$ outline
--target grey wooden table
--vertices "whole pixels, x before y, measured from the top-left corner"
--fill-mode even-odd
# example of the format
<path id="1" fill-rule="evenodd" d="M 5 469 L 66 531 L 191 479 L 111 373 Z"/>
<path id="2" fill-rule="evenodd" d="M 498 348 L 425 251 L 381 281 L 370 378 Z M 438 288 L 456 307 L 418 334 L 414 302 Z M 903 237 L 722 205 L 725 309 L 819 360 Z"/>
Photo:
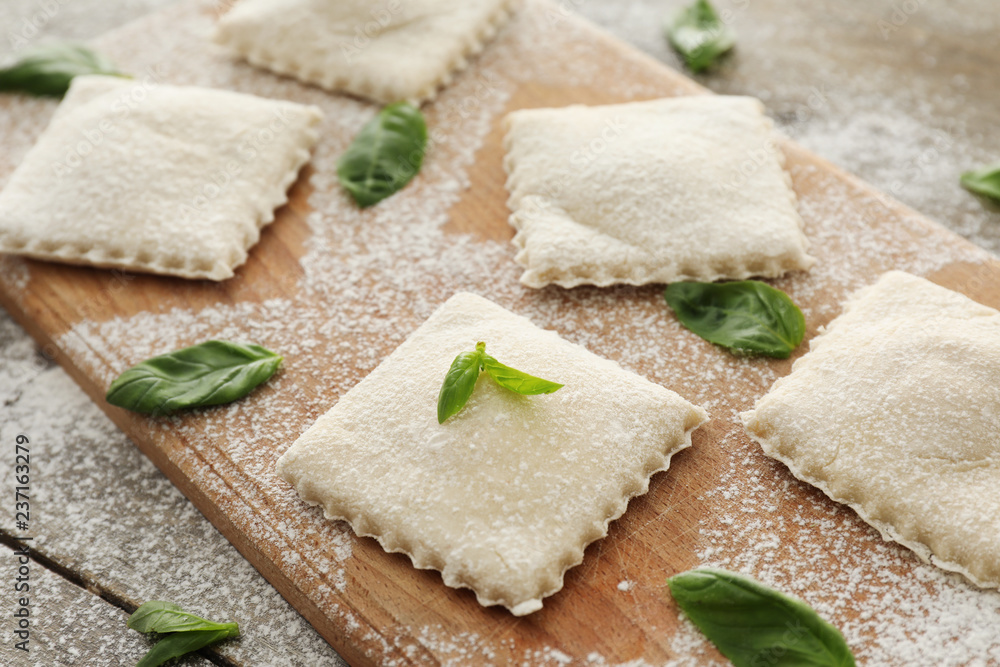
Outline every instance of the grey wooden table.
<path id="1" fill-rule="evenodd" d="M 144 638 L 124 627 L 128 613 L 146 599 L 170 599 L 214 618 L 239 620 L 244 636 L 182 664 L 321 666 L 343 664 L 339 657 L 279 595 L 110 422 L 6 314 L 0 311 L 0 443 L 9 455 L 17 433 L 31 438 L 33 533 L 31 572 L 33 625 L 29 655 L 15 650 L 11 613 L 16 603 L 11 584 L 17 575 L 16 549 L 22 547 L 13 530 L 13 455 L 0 460 L 0 561 L 0 638 L 0 665 L 133 665 L 149 646 Z M 1000 108 L 1000 10 L 993 0 L 812 0 L 717 0 L 738 33 L 738 49 L 717 71 L 696 78 L 715 92 L 753 95 L 763 100 L 781 129 L 801 143 L 989 250 L 1000 252 L 1000 208 L 960 189 L 957 179 L 962 170 L 1000 159 L 1000 132 L 994 131 L 996 110 Z M 0 56 L 7 56 L 20 45 L 55 38 L 86 39 L 166 4 L 171 0 L 0 0 Z M 662 21 L 684 3 L 673 0 L 561 0 L 564 7 L 579 12 L 675 68 L 680 65 L 660 34 Z"/>

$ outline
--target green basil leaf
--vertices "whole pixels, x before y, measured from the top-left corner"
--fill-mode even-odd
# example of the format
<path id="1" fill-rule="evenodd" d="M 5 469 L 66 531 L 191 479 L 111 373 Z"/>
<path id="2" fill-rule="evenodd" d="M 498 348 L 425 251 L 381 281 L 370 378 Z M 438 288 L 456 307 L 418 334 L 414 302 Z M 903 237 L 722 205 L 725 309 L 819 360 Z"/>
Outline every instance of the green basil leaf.
<path id="1" fill-rule="evenodd" d="M 805 334 L 805 320 L 800 310 L 785 293 L 756 280 L 725 283 L 680 282 L 669 285 L 665 292 L 665 299 L 683 325 L 704 339 L 740 353 L 759 354 L 786 359 L 801 342 Z"/>
<path id="2" fill-rule="evenodd" d="M 417 108 L 408 103 L 400 102 L 385 107 L 375 118 L 365 125 L 338 162 L 337 172 L 340 182 L 350 193 L 361 208 L 373 205 L 404 187 L 419 170 L 422 164 L 427 141 L 427 131 L 423 115 Z"/>
<path id="3" fill-rule="evenodd" d="M 168 635 L 155 644 L 151 650 L 137 663 L 137 667 L 157 667 L 174 658 L 180 657 L 225 639 L 239 635 L 227 630 L 203 630 L 201 631 L 179 632 Z"/>
<path id="4" fill-rule="evenodd" d="M 483 366 L 485 370 L 496 383 L 505 388 L 523 395 L 533 395 L 553 393 L 565 385 L 559 384 L 530 375 L 502 364 L 492 357 L 484 354 Z"/>
<path id="5" fill-rule="evenodd" d="M 685 614 L 736 667 L 781 666 L 854 667 L 855 661 L 841 634 L 835 627 L 818 616 L 815 611 L 802 601 L 774 590 L 748 578 L 730 572 L 704 568 L 681 573 L 667 580 L 671 594 Z"/>
<path id="6" fill-rule="evenodd" d="M 668 40 L 675 50 L 683 57 L 686 64 L 692 71 L 699 72 L 708 68 L 735 45 L 735 33 L 719 17 L 712 5 L 706 0 L 697 0 L 693 4 L 682 10 L 666 28 L 666 33 Z"/>
<path id="7" fill-rule="evenodd" d="M 282 361 L 282 357 L 258 345 L 213 340 L 149 359 L 127 370 L 111 384 L 106 396 L 108 403 L 137 412 L 157 415 L 168 414 L 180 409 L 216 405 L 230 402 L 243 397 L 274 374 Z"/>
<path id="8" fill-rule="evenodd" d="M 454 360 L 446 375 L 439 394 L 437 410 L 439 424 L 460 411 L 465 405 L 473 392 L 482 367 L 485 343 L 478 342 L 475 351 L 459 354 Z"/>
<path id="9" fill-rule="evenodd" d="M 21 59 L 10 67 L 0 70 L 0 91 L 11 92 L 23 92 L 39 96 L 48 96 L 61 97 L 68 90 L 71 80 L 77 76 L 87 74 L 99 74 L 115 76 L 127 76 L 118 71 L 112 63 L 102 56 L 86 47 L 74 44 L 54 44 L 40 46 L 27 51 Z"/>
<path id="10" fill-rule="evenodd" d="M 228 632 L 235 631 L 238 635 L 238 625 L 234 623 L 217 623 L 184 611 L 175 603 L 163 601 L 148 601 L 140 606 L 128 619 L 127 626 L 134 630 L 145 633 L 161 633 L 184 632 L 210 630 L 214 631 L 223 630 Z"/>
<path id="11" fill-rule="evenodd" d="M 462 409 L 472 394 L 481 371 L 485 370 L 501 387 L 523 395 L 532 395 L 553 393 L 565 385 L 559 384 L 530 375 L 504 365 L 485 353 L 485 342 L 478 342 L 475 351 L 459 354 L 452 363 L 439 394 L 438 403 L 438 422 L 442 423 Z"/>
<path id="12" fill-rule="evenodd" d="M 964 172 L 961 177 L 961 185 L 971 192 L 990 198 L 1000 202 L 1000 162 L 977 170 Z"/>

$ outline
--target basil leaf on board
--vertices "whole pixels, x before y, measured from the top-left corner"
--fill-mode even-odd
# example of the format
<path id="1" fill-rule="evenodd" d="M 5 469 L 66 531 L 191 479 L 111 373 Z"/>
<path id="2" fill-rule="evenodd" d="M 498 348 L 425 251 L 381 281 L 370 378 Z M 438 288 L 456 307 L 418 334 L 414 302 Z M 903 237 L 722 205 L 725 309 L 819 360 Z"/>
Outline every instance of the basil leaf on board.
<path id="1" fill-rule="evenodd" d="M 373 205 L 403 188 L 419 170 L 422 164 L 427 141 L 427 130 L 423 115 L 417 108 L 405 101 L 384 107 L 377 116 L 364 126 L 351 145 L 338 161 L 337 171 L 340 182 L 350 193 L 358 205 L 363 208 Z"/>
<path id="2" fill-rule="evenodd" d="M 232 402 L 246 395 L 274 374 L 282 361 L 282 357 L 258 345 L 213 340 L 149 359 L 127 370 L 112 383 L 105 398 L 111 404 L 137 412 L 158 415 L 169 414 L 180 409 L 215 405 Z"/>
<path id="3" fill-rule="evenodd" d="M 184 611 L 180 606 L 172 602 L 160 601 L 146 601 L 128 618 L 127 627 L 143 633 L 160 633 L 183 632 L 211 630 L 216 631 L 223 630 L 229 632 L 234 631 L 238 632 L 238 625 L 234 623 L 217 623 Z"/>
<path id="4" fill-rule="evenodd" d="M 683 58 L 687 66 L 694 72 L 700 72 L 712 66 L 720 57 L 731 49 L 735 43 L 735 33 L 719 17 L 712 5 L 706 0 L 696 0 L 693 4 L 682 10 L 666 28 L 666 35 L 671 45 Z"/>
<path id="5" fill-rule="evenodd" d="M 459 354 L 452 363 L 447 373 L 439 393 L 437 410 L 439 424 L 460 411 L 465 405 L 472 394 L 482 368 L 485 342 L 478 342 L 474 351 Z"/>
<path id="6" fill-rule="evenodd" d="M 840 632 L 802 601 L 777 591 L 746 577 L 722 570 L 701 568 L 679 574 L 667 579 L 671 594 L 685 614 L 736 667 L 779 666 L 854 667 L 855 660 Z"/>
<path id="7" fill-rule="evenodd" d="M 988 197 L 1000 202 L 1000 162 L 977 170 L 969 171 L 962 174 L 960 182 L 963 187 L 972 192 L 983 196 Z"/>
<path id="8" fill-rule="evenodd" d="M 0 70 L 0 92 L 23 92 L 39 96 L 48 96 L 61 97 L 66 93 L 73 78 L 79 75 L 90 74 L 98 74 L 125 77 L 110 61 L 85 46 L 74 44 L 54 44 L 40 46 L 27 51 L 21 59 L 11 66 Z"/>
<path id="9" fill-rule="evenodd" d="M 665 299 L 683 325 L 704 339 L 739 353 L 759 354 L 786 359 L 801 342 L 805 334 L 805 322 L 803 314 L 785 293 L 759 281 L 742 281 L 723 283 L 680 282 L 669 285 L 665 292 Z"/>
<path id="10" fill-rule="evenodd" d="M 225 639 L 238 636 L 238 631 L 224 630 L 198 630 L 187 632 L 178 632 L 167 635 L 153 646 L 147 654 L 137 663 L 137 667 L 157 667 L 174 658 L 180 657 Z"/>
<path id="11" fill-rule="evenodd" d="M 564 386 L 564 385 L 545 380 L 522 372 L 502 364 L 489 355 L 484 355 L 484 369 L 495 382 L 505 388 L 523 395 L 533 395 L 553 393 Z"/>

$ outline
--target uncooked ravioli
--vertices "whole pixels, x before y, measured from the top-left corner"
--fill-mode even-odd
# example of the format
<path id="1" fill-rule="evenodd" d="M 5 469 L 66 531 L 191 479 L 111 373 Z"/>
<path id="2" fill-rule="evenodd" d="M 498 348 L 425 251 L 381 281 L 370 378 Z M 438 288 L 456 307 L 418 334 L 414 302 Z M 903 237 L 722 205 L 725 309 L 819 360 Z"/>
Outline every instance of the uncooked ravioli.
<path id="1" fill-rule="evenodd" d="M 747 97 L 701 95 L 604 106 L 517 110 L 507 117 L 505 142 L 511 224 L 516 230 L 517 262 L 525 268 L 521 282 L 531 287 L 663 283 L 685 280 L 741 280 L 752 276 L 773 277 L 812 266 L 790 178 L 783 168 L 784 160 L 760 101 Z"/>
<path id="2" fill-rule="evenodd" d="M 791 374 L 781 380 L 742 417 L 748 433 L 760 444 L 766 454 L 785 463 L 796 477 L 818 487 L 834 500 L 847 504 L 886 538 L 898 542 L 943 569 L 961 573 L 982 587 L 1000 587 L 1000 380 L 1000 312 L 923 279 L 896 271 L 884 274 L 877 283 L 858 292 L 846 303 L 843 313 L 812 341 L 810 351 L 795 363 Z"/>
<path id="3" fill-rule="evenodd" d="M 440 87 L 449 83 L 455 72 L 464 68 L 470 55 L 478 53 L 510 16 L 511 0 L 250 0 L 242 0 L 219 20 L 216 39 L 255 65 L 330 89 L 388 103 L 404 100 L 418 102 L 433 98 Z"/>
<path id="4" fill-rule="evenodd" d="M 104 76 L 77 76 L 47 128 L 19 166 L 0 195 L 0 251 L 48 260 L 215 280 L 230 278 L 259 238 L 260 228 L 274 220 L 274 210 L 287 201 L 286 193 L 319 136 L 315 128 L 323 117 L 318 108 L 221 90 L 175 86 Z"/>
<path id="5" fill-rule="evenodd" d="M 328 518 L 345 518 L 359 535 L 374 536 L 388 552 L 406 552 L 416 567 L 439 569 L 447 586 L 471 588 L 482 605 L 502 605 L 518 616 L 541 609 L 543 598 L 562 589 L 564 572 L 582 561 L 585 545 L 606 535 L 608 524 L 625 511 L 629 498 L 646 493 L 651 475 L 667 468 L 673 453 L 691 445 L 691 432 L 707 419 L 706 412 L 673 393 L 583 349 L 480 297 L 461 292 L 450 299 L 359 384 L 346 393 L 278 460 L 278 473 L 296 488 L 305 501 L 322 505 Z M 499 387 L 483 372 L 468 403 L 458 414 L 439 425 L 436 404 L 442 381 L 456 354 L 472 349 L 479 340 L 503 363 L 566 385 L 554 394 L 526 397 Z"/>

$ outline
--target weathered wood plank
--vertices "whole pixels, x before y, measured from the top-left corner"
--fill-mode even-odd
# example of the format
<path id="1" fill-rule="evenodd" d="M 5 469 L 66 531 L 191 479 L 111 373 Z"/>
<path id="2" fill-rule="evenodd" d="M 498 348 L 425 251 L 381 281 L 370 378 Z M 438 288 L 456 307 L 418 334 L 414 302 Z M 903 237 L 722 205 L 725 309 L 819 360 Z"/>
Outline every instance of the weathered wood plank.
<path id="1" fill-rule="evenodd" d="M 152 464 L 64 373 L 28 348 L 23 348 L 8 369 L 19 369 L 20 381 L 12 388 L 0 427 L 0 442 L 12 442 L 17 433 L 29 435 L 32 461 L 32 549 L 76 574 L 86 585 L 132 608 L 149 599 L 170 600 L 213 617 L 236 620 L 241 626 L 243 639 L 212 649 L 234 664 L 312 667 L 343 665 L 336 653 Z M 13 488 L 11 470 L 2 470 L 0 488 Z M 64 640 L 70 648 L 76 635 L 69 633 Z"/>
<path id="2" fill-rule="evenodd" d="M 16 667 L 43 667 L 95 665 L 133 667 L 153 644 L 148 638 L 126 627 L 127 613 L 97 596 L 75 585 L 32 560 L 28 563 L 30 591 L 24 594 L 30 596 L 30 634 L 27 653 L 15 648 L 12 630 L 14 622 L 12 615 L 17 600 L 6 589 L 3 596 L 3 641 L 0 645 L 0 664 Z M 17 570 L 19 553 L 5 544 L 0 544 L 0 558 L 5 590 L 14 579 L 13 572 Z M 212 663 L 197 655 L 175 662 L 180 667 L 209 667 Z"/>

